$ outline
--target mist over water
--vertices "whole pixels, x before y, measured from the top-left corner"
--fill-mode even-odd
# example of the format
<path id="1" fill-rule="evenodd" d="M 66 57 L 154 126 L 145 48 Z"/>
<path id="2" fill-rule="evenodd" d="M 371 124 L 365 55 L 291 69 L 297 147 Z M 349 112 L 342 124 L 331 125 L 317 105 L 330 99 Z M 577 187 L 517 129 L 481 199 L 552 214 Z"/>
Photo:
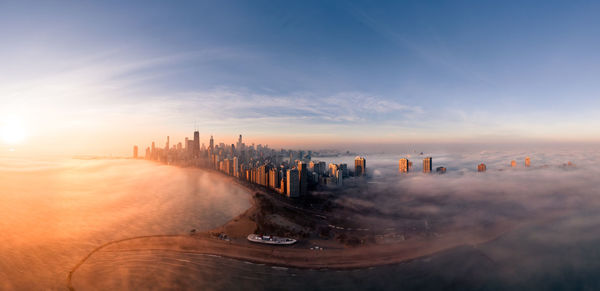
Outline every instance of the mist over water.
<path id="1" fill-rule="evenodd" d="M 348 290 L 396 290 L 403 288 L 422 290 L 450 289 L 457 290 L 517 290 L 562 289 L 594 290 L 600 288 L 600 253 L 596 250 L 600 242 L 600 216 L 597 210 L 600 205 L 599 152 L 594 150 L 554 150 L 534 152 L 508 150 L 484 151 L 431 151 L 422 156 L 412 151 L 409 158 L 414 164 L 413 171 L 405 176 L 398 173 L 398 159 L 408 154 L 370 154 L 366 156 L 370 179 L 362 186 L 341 192 L 336 201 L 348 207 L 374 207 L 393 224 L 393 215 L 408 210 L 420 221 L 426 218 L 431 229 L 443 231 L 447 227 L 463 227 L 506 219 L 526 221 L 557 210 L 565 213 L 550 220 L 523 225 L 491 242 L 480 245 L 467 245 L 401 264 L 347 271 L 280 268 L 217 257 L 164 251 L 143 251 L 103 252 L 96 254 L 76 272 L 73 282 L 75 289 L 183 288 L 208 290 L 255 289 L 278 290 L 327 290 L 337 288 Z M 220 225 L 249 207 L 247 192 L 221 176 L 192 169 L 184 169 L 131 160 L 69 160 L 44 162 L 5 161 L 0 168 L 2 182 L 0 225 L 4 237 L 0 249 L 0 280 L 2 289 L 38 287 L 63 288 L 68 270 L 91 250 L 108 241 L 141 235 L 186 233 L 191 229 L 205 230 Z M 433 156 L 433 167 L 444 166 L 449 169 L 445 175 L 421 174 L 421 161 L 424 156 Z M 324 161 L 345 162 L 353 169 L 353 155 Z M 476 173 L 476 164 L 487 163 L 487 173 Z M 532 166 L 526 169 L 522 163 L 525 156 L 531 157 Z M 515 169 L 508 166 L 513 159 L 519 163 Z M 364 223 L 379 223 L 384 220 L 368 220 Z M 575 166 L 564 166 L 570 160 Z"/>
<path id="2" fill-rule="evenodd" d="M 0 246 L 0 289 L 54 289 L 65 288 L 68 271 L 88 253 L 101 244 L 114 240 L 143 235 L 168 234 L 186 234 L 192 229 L 205 230 L 221 225 L 250 206 L 248 191 L 232 184 L 222 176 L 197 170 L 164 166 L 140 160 L 58 160 L 37 161 L 16 159 L 3 159 L 0 168 L 0 232 L 2 236 Z"/>

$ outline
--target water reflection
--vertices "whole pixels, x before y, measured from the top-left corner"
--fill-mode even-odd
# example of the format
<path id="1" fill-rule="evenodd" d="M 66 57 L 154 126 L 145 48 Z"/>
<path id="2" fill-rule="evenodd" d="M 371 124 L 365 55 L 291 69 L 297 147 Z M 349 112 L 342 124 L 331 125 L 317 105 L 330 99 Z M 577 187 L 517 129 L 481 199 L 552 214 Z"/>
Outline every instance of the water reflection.
<path id="1" fill-rule="evenodd" d="M 232 185 L 225 177 L 197 170 L 163 166 L 144 161 L 122 160 L 54 160 L 50 161 L 2 160 L 0 171 L 0 229 L 2 236 L 0 247 L 0 289 L 64 289 L 68 271 L 91 250 L 108 241 L 141 235 L 186 233 L 191 229 L 205 230 L 221 225 L 250 206 L 248 193 L 242 188 Z"/>

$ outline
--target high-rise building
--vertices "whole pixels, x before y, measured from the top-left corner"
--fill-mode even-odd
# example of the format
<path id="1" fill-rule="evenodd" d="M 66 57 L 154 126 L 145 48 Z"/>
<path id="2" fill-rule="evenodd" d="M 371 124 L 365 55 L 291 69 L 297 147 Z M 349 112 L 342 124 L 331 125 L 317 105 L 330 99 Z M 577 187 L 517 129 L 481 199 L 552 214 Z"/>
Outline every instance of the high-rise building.
<path id="1" fill-rule="evenodd" d="M 525 159 L 525 167 L 530 167 L 531 164 L 530 159 L 531 158 L 527 157 Z"/>
<path id="2" fill-rule="evenodd" d="M 486 170 L 486 165 L 483 163 L 482 163 L 478 165 L 477 168 L 478 172 L 485 172 Z"/>
<path id="3" fill-rule="evenodd" d="M 138 146 L 136 145 L 134 145 L 133 150 L 133 158 L 136 159 L 138 158 Z"/>
<path id="4" fill-rule="evenodd" d="M 200 142 L 199 131 L 194 131 L 193 150 L 192 148 L 193 156 L 197 158 L 199 156 L 200 152 Z"/>
<path id="5" fill-rule="evenodd" d="M 441 166 L 436 168 L 436 173 L 441 174 L 447 173 L 445 172 L 447 171 L 446 167 L 443 167 Z"/>
<path id="6" fill-rule="evenodd" d="M 233 158 L 233 176 L 239 178 L 239 161 L 237 156 Z"/>
<path id="7" fill-rule="evenodd" d="M 148 147 L 146 148 L 145 157 L 143 157 L 147 160 L 151 158 L 151 152 L 150 147 Z"/>
<path id="8" fill-rule="evenodd" d="M 298 166 L 299 177 L 300 195 L 300 196 L 304 196 L 307 195 L 308 186 L 309 180 L 308 172 L 307 163 L 300 161 L 299 161 L 297 166 Z"/>
<path id="9" fill-rule="evenodd" d="M 154 160 L 156 159 L 157 154 L 155 146 L 155 142 L 153 141 L 151 145 L 151 159 Z"/>
<path id="10" fill-rule="evenodd" d="M 432 157 L 428 157 L 423 159 L 423 173 L 431 173 L 432 169 Z"/>
<path id="11" fill-rule="evenodd" d="M 214 140 L 212 134 L 210 138 L 209 149 L 212 151 L 210 152 L 214 151 Z"/>
<path id="12" fill-rule="evenodd" d="M 404 173 L 409 172 L 409 160 L 405 158 L 401 158 L 399 161 L 399 172 Z"/>
<path id="13" fill-rule="evenodd" d="M 275 189 L 280 187 L 280 182 L 279 171 L 277 168 L 273 168 L 269 170 L 269 184 L 270 188 Z"/>
<path id="14" fill-rule="evenodd" d="M 341 170 L 340 169 L 336 169 L 334 177 L 335 177 L 337 186 L 339 186 L 343 185 L 343 174 Z"/>
<path id="15" fill-rule="evenodd" d="M 288 169 L 287 171 L 287 175 L 286 179 L 287 183 L 287 196 L 290 197 L 299 197 L 300 191 L 299 178 L 299 174 L 298 169 L 294 168 L 292 169 Z"/>
<path id="16" fill-rule="evenodd" d="M 329 176 L 330 176 L 334 177 L 336 172 L 338 169 L 338 165 L 331 163 L 329 165 Z"/>
<path id="17" fill-rule="evenodd" d="M 190 148 L 188 147 L 189 143 L 189 138 L 187 137 L 185 137 L 184 145 L 184 149 L 186 152 L 190 151 Z"/>
<path id="18" fill-rule="evenodd" d="M 511 163 L 511 167 L 513 167 L 513 168 L 517 166 L 517 162 L 514 160 L 512 160 Z"/>
<path id="19" fill-rule="evenodd" d="M 355 159 L 355 176 L 365 176 L 367 172 L 366 165 L 366 159 L 363 157 L 357 156 Z"/>
<path id="20" fill-rule="evenodd" d="M 342 177 L 345 178 L 347 178 L 349 176 L 347 164 L 346 163 L 342 163 L 338 165 L 338 167 L 342 173 Z"/>

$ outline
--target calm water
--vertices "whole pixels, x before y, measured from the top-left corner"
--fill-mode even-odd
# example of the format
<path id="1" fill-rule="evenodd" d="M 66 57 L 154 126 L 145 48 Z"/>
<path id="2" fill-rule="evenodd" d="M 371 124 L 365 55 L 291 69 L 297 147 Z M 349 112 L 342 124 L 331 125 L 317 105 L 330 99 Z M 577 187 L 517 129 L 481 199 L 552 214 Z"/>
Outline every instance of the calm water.
<path id="1" fill-rule="evenodd" d="M 196 170 L 163 166 L 144 161 L 120 160 L 75 160 L 31 161 L 5 158 L 0 165 L 0 279 L 0 289 L 36 290 L 65 288 L 68 271 L 89 252 L 99 245 L 113 240 L 142 235 L 187 233 L 191 229 L 206 230 L 222 224 L 249 207 L 249 195 L 244 189 L 234 186 L 220 176 Z"/>

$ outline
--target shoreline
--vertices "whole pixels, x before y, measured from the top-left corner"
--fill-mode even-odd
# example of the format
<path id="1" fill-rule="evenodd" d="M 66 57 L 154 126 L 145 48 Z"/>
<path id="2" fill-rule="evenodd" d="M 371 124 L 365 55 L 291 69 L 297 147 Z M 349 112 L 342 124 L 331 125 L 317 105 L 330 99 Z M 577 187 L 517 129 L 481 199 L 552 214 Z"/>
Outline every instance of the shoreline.
<path id="1" fill-rule="evenodd" d="M 70 290 L 76 290 L 73 286 L 73 277 L 79 268 L 99 253 L 105 252 L 134 251 L 160 251 L 211 255 L 259 264 L 289 268 L 308 269 L 334 269 L 339 270 L 358 269 L 402 263 L 429 256 L 458 247 L 466 245 L 478 245 L 493 241 L 518 228 L 532 224 L 543 223 L 562 215 L 566 212 L 560 210 L 535 218 L 523 221 L 503 220 L 490 227 L 481 226 L 457 231 L 450 230 L 436 237 L 419 237 L 392 243 L 374 243 L 352 247 L 339 245 L 332 247 L 326 245 L 332 241 L 324 239 L 302 239 L 296 245 L 284 246 L 263 245 L 247 241 L 246 237 L 258 224 L 249 218 L 260 210 L 257 195 L 272 195 L 230 178 L 236 187 L 241 187 L 250 194 L 251 207 L 222 225 L 211 230 L 187 234 L 152 235 L 129 238 L 108 242 L 94 249 L 68 272 L 67 285 Z M 326 246 L 324 251 L 311 250 L 307 247 L 311 243 Z M 217 238 L 220 233 L 228 233 L 229 241 Z"/>

